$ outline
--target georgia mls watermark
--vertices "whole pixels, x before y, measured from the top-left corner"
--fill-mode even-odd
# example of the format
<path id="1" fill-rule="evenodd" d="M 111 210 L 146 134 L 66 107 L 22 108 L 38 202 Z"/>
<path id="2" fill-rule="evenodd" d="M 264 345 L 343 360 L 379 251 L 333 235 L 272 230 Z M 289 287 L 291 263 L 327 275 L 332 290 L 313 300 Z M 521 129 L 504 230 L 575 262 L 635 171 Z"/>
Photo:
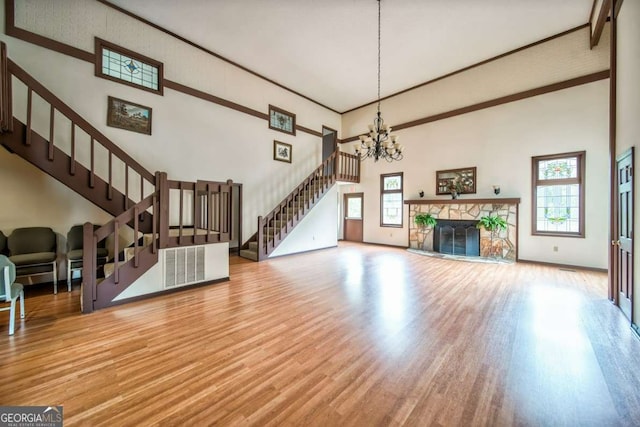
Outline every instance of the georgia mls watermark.
<path id="1" fill-rule="evenodd" d="M 63 406 L 0 406 L 0 427 L 59 427 L 63 426 Z"/>

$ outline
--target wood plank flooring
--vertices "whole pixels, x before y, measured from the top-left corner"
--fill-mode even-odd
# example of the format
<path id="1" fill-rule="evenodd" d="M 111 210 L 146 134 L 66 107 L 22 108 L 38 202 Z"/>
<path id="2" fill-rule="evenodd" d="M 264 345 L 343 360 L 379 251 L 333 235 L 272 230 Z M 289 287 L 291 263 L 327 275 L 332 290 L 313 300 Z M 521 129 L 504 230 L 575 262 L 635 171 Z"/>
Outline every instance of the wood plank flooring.
<path id="1" fill-rule="evenodd" d="M 26 300 L 27 319 L 17 323 L 15 336 L 7 336 L 8 314 L 0 312 L 0 405 L 64 405 L 65 425 L 117 426 L 154 425 L 200 426 L 204 425 L 407 426 L 543 425 L 610 426 L 640 424 L 640 342 L 632 333 L 621 312 L 606 299 L 606 274 L 586 271 L 570 271 L 530 264 L 477 264 L 426 257 L 393 248 L 342 243 L 336 248 L 261 262 L 232 262 L 231 281 L 83 315 L 79 314 L 79 286 L 71 294 L 30 291 Z"/>

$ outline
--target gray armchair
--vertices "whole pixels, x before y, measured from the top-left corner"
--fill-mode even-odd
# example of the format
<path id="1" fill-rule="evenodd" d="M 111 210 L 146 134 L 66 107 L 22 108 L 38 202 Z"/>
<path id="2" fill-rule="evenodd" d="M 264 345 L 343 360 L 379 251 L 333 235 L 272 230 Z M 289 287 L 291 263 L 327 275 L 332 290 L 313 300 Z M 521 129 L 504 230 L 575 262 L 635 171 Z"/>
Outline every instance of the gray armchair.
<path id="1" fill-rule="evenodd" d="M 69 231 L 67 235 L 67 281 L 68 291 L 71 292 L 71 287 L 72 271 L 81 271 L 83 264 L 83 225 L 74 225 Z M 107 262 L 108 256 L 108 250 L 105 248 L 106 240 L 104 240 L 100 242 L 99 241 L 96 255 L 97 261 L 97 266 L 102 266 Z M 94 230 L 100 227 L 99 225 L 94 225 Z"/>
<path id="2" fill-rule="evenodd" d="M 57 295 L 57 241 L 56 236 L 51 228 L 43 227 L 16 228 L 11 234 L 7 240 L 8 246 L 10 253 L 9 260 L 15 264 L 17 276 L 26 276 L 48 274 L 53 274 L 54 291 Z"/>

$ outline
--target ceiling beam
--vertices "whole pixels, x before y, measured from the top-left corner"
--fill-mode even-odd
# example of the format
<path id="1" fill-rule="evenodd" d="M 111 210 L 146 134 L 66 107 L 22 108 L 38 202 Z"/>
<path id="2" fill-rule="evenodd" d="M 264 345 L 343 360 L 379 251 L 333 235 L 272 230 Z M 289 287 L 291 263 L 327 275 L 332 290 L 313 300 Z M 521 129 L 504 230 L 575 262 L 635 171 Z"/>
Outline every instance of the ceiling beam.
<path id="1" fill-rule="evenodd" d="M 590 45 L 592 49 L 598 45 L 601 36 L 611 8 L 611 0 L 604 0 L 601 5 L 595 25 L 592 20 L 590 23 L 592 30 Z"/>

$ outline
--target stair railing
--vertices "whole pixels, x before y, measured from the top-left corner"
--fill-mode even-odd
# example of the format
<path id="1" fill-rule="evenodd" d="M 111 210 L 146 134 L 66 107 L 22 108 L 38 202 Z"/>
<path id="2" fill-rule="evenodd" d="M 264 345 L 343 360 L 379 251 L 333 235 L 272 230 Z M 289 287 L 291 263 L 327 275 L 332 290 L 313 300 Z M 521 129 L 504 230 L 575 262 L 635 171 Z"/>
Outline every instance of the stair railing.
<path id="1" fill-rule="evenodd" d="M 317 168 L 308 176 L 271 211 L 265 216 L 258 217 L 257 231 L 256 236 L 258 261 L 267 258 L 325 193 L 336 181 L 351 182 L 358 183 L 360 179 L 360 161 L 358 156 L 336 150 Z"/>
<path id="2" fill-rule="evenodd" d="M 194 182 L 167 180 L 165 189 L 160 189 L 168 203 L 169 221 L 160 228 L 162 247 L 173 247 L 177 246 L 229 242 L 232 232 L 232 188 L 233 182 L 229 180 L 225 182 L 203 181 Z"/>
<path id="3" fill-rule="evenodd" d="M 158 246 L 159 198 L 158 191 L 150 195 L 96 230 L 91 223 L 85 223 L 83 227 L 82 305 L 82 313 L 88 313 L 97 308 L 107 306 L 119 292 L 119 290 L 99 292 L 98 287 L 106 285 L 97 283 L 97 256 L 98 244 L 110 237 L 113 243 L 113 285 L 119 285 L 121 280 L 121 272 L 123 267 L 128 266 L 135 268 L 140 268 L 140 257 L 143 250 L 149 251 L 157 257 Z M 121 259 L 121 253 L 126 248 L 120 248 L 120 235 L 123 230 L 131 230 L 127 224 L 133 224 L 133 239 L 131 260 Z M 141 240 L 138 230 L 138 221 L 144 211 L 149 211 L 152 215 L 152 231 L 150 235 L 144 236 Z"/>
<path id="4" fill-rule="evenodd" d="M 7 63 L 8 73 L 22 82 L 27 87 L 26 112 L 26 134 L 25 145 L 31 145 L 33 122 L 33 103 L 34 93 L 49 105 L 48 159 L 53 160 L 55 152 L 55 139 L 56 117 L 64 116 L 71 123 L 69 139 L 70 145 L 69 175 L 75 175 L 77 164 L 76 155 L 78 148 L 79 138 L 76 138 L 76 129 L 82 129 L 89 137 L 89 144 L 88 151 L 90 152 L 88 186 L 94 188 L 96 175 L 96 169 L 105 170 L 104 166 L 100 169 L 96 163 L 97 144 L 105 150 L 107 154 L 106 162 L 107 177 L 102 177 L 107 183 L 107 197 L 110 201 L 113 197 L 114 179 L 119 178 L 117 182 L 124 182 L 124 205 L 121 210 L 128 210 L 131 202 L 139 201 L 145 199 L 145 187 L 148 194 L 155 186 L 155 176 L 127 154 L 115 144 L 25 71 L 8 58 Z M 130 184 L 135 178 L 136 173 L 139 177 L 139 194 L 137 198 L 130 193 Z M 117 170 L 114 166 L 116 158 L 125 165 L 123 175 L 116 177 Z M 4 97 L 0 105 L 5 103 Z M 7 105 L 11 105 L 10 99 Z M 0 121 L 3 119 L 0 113 Z"/>
<path id="5" fill-rule="evenodd" d="M 338 155 L 338 163 L 336 175 L 336 180 L 338 181 L 358 183 L 360 182 L 360 158 L 356 155 L 340 151 L 337 151 Z"/>

